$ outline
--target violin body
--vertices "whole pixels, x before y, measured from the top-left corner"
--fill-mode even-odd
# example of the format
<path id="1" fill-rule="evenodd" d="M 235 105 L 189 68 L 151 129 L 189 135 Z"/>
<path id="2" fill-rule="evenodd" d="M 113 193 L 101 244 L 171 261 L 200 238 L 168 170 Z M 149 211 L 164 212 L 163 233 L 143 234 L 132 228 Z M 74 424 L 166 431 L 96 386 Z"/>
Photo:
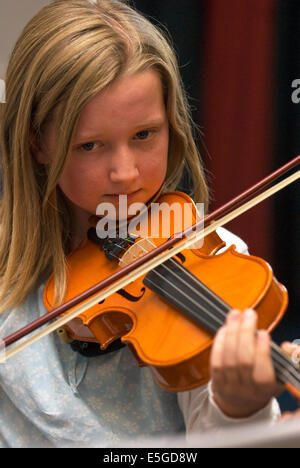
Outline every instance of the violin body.
<path id="1" fill-rule="evenodd" d="M 150 366 L 156 380 L 163 388 L 172 391 L 185 391 L 207 383 L 209 379 L 209 358 L 214 334 L 201 325 L 201 316 L 196 321 L 145 285 L 147 278 L 146 274 L 91 308 L 64 326 L 70 339 L 98 342 L 103 350 L 115 340 L 120 338 L 134 354 L 140 366 Z M 271 267 L 261 258 L 237 253 L 234 245 L 217 255 L 218 251 L 224 246 L 224 242 L 214 232 L 205 238 L 202 248 L 184 249 L 176 257 L 177 263 L 181 265 L 231 308 L 243 309 L 254 308 L 258 315 L 258 328 L 272 330 L 277 324 L 283 315 L 288 303 L 287 291 L 274 277 Z M 117 271 L 120 267 L 117 262 L 109 260 L 97 244 L 88 241 L 84 246 L 73 251 L 67 258 L 69 277 L 66 301 Z M 162 196 L 158 201 L 166 203 L 191 203 L 192 219 L 196 223 L 196 209 L 192 201 L 187 195 L 180 192 L 170 192 Z M 44 303 L 49 311 L 53 306 L 54 278 L 50 276 L 44 292 Z M 167 239 L 159 237 L 152 240 L 158 245 Z M 183 230 L 173 225 L 173 233 Z M 148 212 L 150 230 L 153 219 Z M 188 277 L 185 282 L 188 288 L 190 281 Z"/>

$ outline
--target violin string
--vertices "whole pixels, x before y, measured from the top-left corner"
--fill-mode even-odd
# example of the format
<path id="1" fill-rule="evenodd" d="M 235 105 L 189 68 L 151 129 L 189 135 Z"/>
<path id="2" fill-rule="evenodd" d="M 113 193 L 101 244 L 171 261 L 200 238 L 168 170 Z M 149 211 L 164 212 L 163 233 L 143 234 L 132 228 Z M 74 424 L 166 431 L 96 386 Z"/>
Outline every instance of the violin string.
<path id="1" fill-rule="evenodd" d="M 226 314 L 224 314 L 220 313 L 221 319 L 219 323 L 217 319 L 217 325 L 219 326 L 215 329 L 217 329 L 223 324 L 222 321 L 223 318 L 226 318 Z M 110 251 L 110 255 L 114 258 L 124 263 L 125 263 L 123 260 L 111 252 Z M 205 299 L 208 301 L 210 306 L 215 307 L 215 306 L 212 302 L 211 303 L 207 297 L 206 299 L 203 295 L 203 299 Z M 167 268 L 171 273 L 171 274 L 175 274 L 172 270 L 168 269 L 166 265 L 165 266 L 163 262 L 162 266 L 163 268 Z M 144 252 L 148 252 L 143 246 L 139 246 Z M 215 316 L 214 316 L 208 312 L 206 314 L 210 315 L 212 319 L 215 319 Z M 127 240 L 130 242 L 132 242 L 133 245 L 134 243 L 135 242 L 129 239 Z M 199 295 L 199 291 L 194 289 L 194 291 Z M 128 250 L 124 247 L 120 246 L 123 250 Z M 172 263 L 177 264 L 174 260 L 171 259 Z M 191 276 L 194 281 L 195 278 L 192 274 Z M 214 297 L 218 298 L 221 302 L 221 299 L 216 296 Z M 186 268 L 185 270 L 184 268 L 184 272 L 187 272 Z M 209 291 L 208 287 L 207 289 L 207 293 Z M 226 303 L 222 303 L 223 306 Z"/>
<path id="2" fill-rule="evenodd" d="M 273 355 L 275 353 L 278 360 L 282 362 L 282 361 L 287 365 L 293 369 L 293 373 L 295 378 L 299 379 L 300 377 L 298 368 L 294 366 L 294 364 L 289 357 L 285 355 L 279 347 L 272 341 L 273 346 L 272 347 Z M 191 280 L 195 281 L 199 281 L 199 284 L 206 293 L 217 298 L 222 306 L 226 307 L 227 312 L 232 308 L 227 304 L 212 291 L 203 283 L 196 278 L 190 271 L 185 268 L 179 263 L 176 262 L 176 264 L 186 275 L 190 277 Z M 198 292 L 192 287 L 190 283 L 185 283 L 189 288 L 193 289 L 196 294 Z M 226 314 L 222 314 L 221 310 L 220 314 L 226 318 Z M 173 263 L 175 263 L 172 258 Z M 294 373 L 295 370 L 296 376 Z"/>
<path id="3" fill-rule="evenodd" d="M 277 373 L 279 373 L 283 382 L 287 382 L 289 378 L 295 382 L 300 383 L 300 378 L 298 369 L 294 365 L 292 361 L 286 356 L 282 352 L 279 347 L 277 350 L 273 345 L 272 347 L 272 356 Z M 212 322 L 207 321 L 207 317 L 208 313 L 206 309 L 202 307 L 202 311 L 206 314 L 206 320 L 202 315 L 201 319 L 207 324 L 210 325 Z M 174 288 L 179 289 L 175 286 L 156 271 L 155 270 L 155 274 L 158 274 L 161 278 L 169 283 Z M 193 288 L 192 288 L 190 284 L 186 283 L 187 287 L 194 289 L 195 293 L 199 292 Z M 218 318 L 214 321 L 219 325 L 220 325 Z M 168 267 L 165 264 L 164 267 L 170 271 Z M 183 281 L 179 276 L 179 280 L 184 283 L 184 279 Z M 191 297 L 187 296 L 188 300 L 191 301 Z M 175 297 L 170 294 L 167 294 L 172 298 Z M 199 311 L 199 305 L 197 302 L 197 307 Z M 181 295 L 183 290 L 180 290 Z M 180 264 L 177 265 L 182 268 Z M 181 308 L 184 306 L 181 304 Z M 211 293 L 209 289 L 207 290 Z"/>
<path id="4" fill-rule="evenodd" d="M 296 387 L 300 382 L 298 369 L 294 367 L 292 362 L 283 354 L 279 348 L 280 353 L 278 354 L 277 350 L 272 347 L 274 352 L 272 356 L 277 373 L 278 378 L 284 383 L 287 381 L 292 381 L 290 382 L 295 384 L 296 381 Z M 155 284 L 156 288 L 161 290 L 166 295 L 170 297 L 170 300 L 174 299 L 174 297 L 169 290 L 168 292 L 160 286 Z M 180 304 L 179 308 L 184 309 L 186 302 L 182 303 L 180 300 L 176 299 L 176 303 Z M 197 304 L 197 310 L 201 309 L 207 315 L 207 310 Z M 211 324 L 203 317 L 200 319 L 209 326 Z M 171 287 L 179 289 L 167 280 L 164 280 L 170 283 Z M 162 275 L 158 274 L 161 278 L 166 279 Z M 282 364 L 282 361 L 285 361 L 285 365 Z M 187 298 L 190 300 L 190 297 Z M 182 291 L 179 292 L 182 293 Z"/>
<path id="5" fill-rule="evenodd" d="M 300 377 L 298 368 L 294 366 L 294 364 L 288 356 L 285 356 L 281 349 L 272 342 L 273 344 L 272 348 L 273 354 L 282 366 L 282 362 L 283 362 L 288 366 L 290 371 L 297 380 L 299 382 Z M 201 282 L 198 283 L 201 285 L 202 289 L 206 290 L 206 293 L 218 297 L 214 292 L 209 289 L 206 285 Z M 197 280 L 198 279 L 193 276 L 189 270 L 185 269 L 180 263 L 177 263 L 178 267 L 185 271 L 191 279 Z M 227 312 L 229 311 L 231 307 L 226 304 L 220 297 L 220 304 L 222 302 L 222 306 L 224 303 L 224 306 L 228 307 Z M 191 288 L 191 285 L 188 283 L 186 283 L 187 286 Z M 222 316 L 222 311 L 221 314 Z"/>
<path id="6" fill-rule="evenodd" d="M 219 302 L 220 306 L 223 307 L 224 311 L 227 310 L 227 313 L 230 309 L 230 306 L 223 301 L 220 297 L 215 294 L 204 284 L 193 275 L 185 268 L 178 262 L 171 258 L 169 261 L 175 266 L 179 267 L 185 275 L 189 275 L 190 279 L 194 282 L 197 281 L 197 289 L 192 287 L 192 285 L 187 282 L 185 282 L 178 274 L 177 278 L 186 286 L 192 290 L 197 296 L 202 298 L 203 300 L 207 302 L 209 306 L 216 309 L 216 312 L 219 313 L 219 318 L 208 311 L 205 313 L 210 316 L 212 320 L 212 324 L 217 323 L 216 330 L 224 324 L 226 317 L 226 313 L 223 312 L 222 308 L 218 308 L 209 298 L 209 296 Z M 167 262 L 163 262 L 160 266 L 170 272 L 172 275 L 176 277 L 176 273 L 167 266 Z M 206 290 L 207 296 L 201 295 L 201 294 L 198 288 L 200 283 L 203 290 L 207 289 Z M 156 268 L 153 270 L 155 274 L 159 274 Z M 161 274 L 160 276 L 165 279 Z M 197 305 L 199 303 L 194 303 Z M 190 299 L 190 297 L 187 298 Z"/>
<path id="7" fill-rule="evenodd" d="M 125 264 L 126 266 L 126 262 L 120 257 L 114 254 L 110 251 L 110 255 L 113 259 L 114 258 L 120 262 Z M 121 250 L 126 251 L 127 251 L 127 248 L 121 245 L 116 243 L 115 245 L 121 249 Z M 130 239 L 126 239 L 128 243 L 134 244 L 135 242 L 135 241 Z M 141 246 L 138 247 L 142 248 L 147 254 L 147 250 L 145 249 Z M 135 255 L 133 258 L 137 258 Z"/>
<path id="8" fill-rule="evenodd" d="M 283 371 L 287 368 L 294 380 L 298 383 L 300 382 L 299 370 L 299 366 L 294 363 L 289 356 L 285 355 L 281 349 L 277 344 L 272 341 L 271 342 L 271 347 L 273 352 L 273 356 L 275 355 L 278 360 L 282 366 L 280 370 Z"/>
<path id="9" fill-rule="evenodd" d="M 174 302 L 174 297 L 169 290 L 167 291 L 159 285 L 155 283 L 150 279 L 148 279 L 148 282 L 152 283 L 155 287 L 157 289 L 164 293 L 164 296 L 168 296 L 170 299 L 170 301 Z M 199 320 L 199 313 L 196 313 L 200 310 L 205 313 L 207 312 L 205 308 L 197 303 L 196 302 L 197 312 L 196 312 L 191 308 L 189 309 L 194 318 Z M 215 329 L 215 324 L 214 324 L 209 317 L 201 316 L 201 322 L 206 324 L 210 329 L 212 325 L 212 323 Z M 183 309 L 185 308 L 187 303 L 185 302 L 181 302 L 177 297 L 176 299 L 176 305 L 177 303 L 179 309 Z M 195 301 L 193 301 L 193 300 L 180 290 L 180 293 L 186 296 L 189 303 L 190 302 L 194 302 L 195 305 Z M 169 282 L 172 290 L 172 287 L 178 289 L 173 283 Z M 158 275 L 162 277 L 161 278 L 165 279 L 162 275 Z M 167 281 L 168 283 L 168 280 L 164 280 Z M 208 315 L 210 314 L 205 314 Z"/>
<path id="10" fill-rule="evenodd" d="M 219 302 L 221 308 L 219 308 L 200 292 L 198 288 L 196 289 L 189 283 L 185 282 L 178 274 L 177 277 L 184 285 L 191 289 L 199 296 L 207 302 L 213 307 L 214 307 L 219 315 L 219 318 L 211 314 L 206 309 L 202 307 L 202 311 L 206 314 L 206 319 L 202 315 L 201 320 L 205 322 L 208 326 L 212 325 L 216 330 L 225 323 L 226 315 L 225 311 L 227 312 L 232 308 L 212 291 L 203 283 L 199 281 L 196 277 L 178 262 L 171 258 L 170 262 L 181 269 L 184 274 L 189 277 L 193 282 L 197 281 L 197 286 L 201 285 L 201 287 L 207 295 L 212 297 Z M 298 383 L 300 383 L 300 378 L 298 369 L 294 365 L 294 364 L 289 357 L 284 355 L 281 350 L 275 343 L 271 342 L 272 348 L 272 355 L 276 371 L 281 374 L 281 378 L 285 376 L 286 372 L 289 372 L 288 377 L 290 377 Z M 166 265 L 167 262 L 163 262 L 161 267 L 169 271 L 173 276 L 177 274 Z M 153 272 L 157 275 L 161 276 L 163 280 L 168 281 L 154 269 Z M 148 252 L 143 246 L 139 246 L 144 252 Z M 199 304 L 192 300 L 196 305 L 199 309 Z M 133 245 L 135 242 L 128 239 Z M 169 282 L 172 287 L 174 285 L 170 282 Z M 152 247 L 156 247 L 154 243 Z M 191 300 L 190 296 L 187 300 Z M 182 289 L 180 291 L 182 295 Z M 283 381 L 287 379 L 283 379 Z"/>
<path id="11" fill-rule="evenodd" d="M 274 361 L 274 365 L 277 373 L 277 378 L 283 383 L 285 383 L 289 381 L 295 385 L 296 387 L 300 382 L 299 378 L 297 374 L 294 374 L 294 369 L 291 365 L 290 367 L 289 365 L 290 369 L 280 363 L 276 357 L 276 356 L 277 355 L 273 356 Z M 170 301 L 173 297 L 172 294 L 159 286 L 155 285 L 156 289 L 160 289 L 164 293 L 164 297 L 169 295 Z M 177 299 L 176 301 L 180 308 L 183 309 L 186 304 Z M 202 323 L 203 323 L 209 326 L 205 318 L 202 318 Z M 207 311 L 203 308 L 202 307 L 202 311 L 206 312 Z M 152 282 L 151 279 L 150 282 Z M 199 306 L 198 309 L 199 311 Z"/>
<path id="12" fill-rule="evenodd" d="M 186 286 L 194 292 L 199 298 L 204 300 L 208 305 L 213 307 L 219 312 L 222 319 L 226 317 L 226 314 L 222 314 L 215 305 L 209 299 L 209 298 L 200 293 L 198 289 L 193 288 L 190 284 L 185 282 L 178 274 L 177 279 L 182 282 L 184 286 Z M 187 300 L 191 302 L 198 307 L 199 303 L 197 302 L 180 289 L 174 284 L 170 281 L 164 276 L 159 273 L 156 268 L 152 270 L 155 274 L 161 278 L 162 282 L 166 282 L 169 283 L 170 287 L 179 290 L 181 295 L 184 295 L 187 299 Z M 210 311 L 203 309 L 209 320 L 211 320 L 211 325 L 213 325 L 216 330 L 225 323 L 224 321 L 219 319 L 216 315 L 213 315 Z M 176 277 L 176 273 L 171 270 L 163 263 L 160 265 Z M 195 313 L 195 320 L 199 319 L 198 315 L 199 314 Z M 202 321 L 202 316 L 201 319 Z"/>
<path id="13" fill-rule="evenodd" d="M 182 270 L 182 273 L 189 277 L 192 282 L 197 283 L 197 289 L 193 288 L 191 284 L 187 282 L 186 283 L 182 282 L 186 285 L 191 289 L 197 294 L 201 294 L 200 293 L 198 286 L 201 286 L 202 290 L 209 296 L 219 303 L 220 307 L 219 310 L 220 314 L 221 322 L 225 323 L 226 315 L 227 317 L 227 313 L 231 309 L 230 305 L 223 300 L 201 281 L 196 277 L 186 268 L 178 262 L 171 258 L 171 262 L 175 265 Z M 165 265 L 165 266 L 172 274 L 172 271 Z M 202 296 L 204 298 L 206 297 Z"/>
<path id="14" fill-rule="evenodd" d="M 208 302 L 210 306 L 215 307 L 220 317 L 220 323 L 216 317 L 207 311 L 207 314 L 211 316 L 212 319 L 218 322 L 218 327 L 222 325 L 225 321 L 226 315 L 222 310 L 217 308 L 216 305 L 203 295 L 202 298 Z M 220 297 L 212 293 L 212 291 L 208 288 L 201 282 L 202 287 L 207 289 L 207 297 L 209 292 L 211 293 L 211 297 L 218 301 L 222 307 L 227 309 L 227 311 L 230 310 L 230 306 L 223 301 Z M 186 269 L 182 265 L 171 258 L 169 261 L 180 268 L 181 268 L 184 274 L 189 274 L 192 281 L 197 280 L 197 284 L 200 281 Z M 161 267 L 166 269 L 173 275 L 175 274 L 173 270 L 169 269 L 166 264 L 168 262 L 162 262 Z M 189 287 L 199 296 L 200 293 L 198 289 L 192 288 L 190 284 L 186 283 L 187 286 Z M 143 252 L 148 252 L 143 246 L 139 246 L 145 251 Z M 155 273 L 157 273 L 157 269 L 154 269 Z M 156 244 L 152 244 L 154 248 Z M 181 280 L 179 276 L 177 277 Z"/>

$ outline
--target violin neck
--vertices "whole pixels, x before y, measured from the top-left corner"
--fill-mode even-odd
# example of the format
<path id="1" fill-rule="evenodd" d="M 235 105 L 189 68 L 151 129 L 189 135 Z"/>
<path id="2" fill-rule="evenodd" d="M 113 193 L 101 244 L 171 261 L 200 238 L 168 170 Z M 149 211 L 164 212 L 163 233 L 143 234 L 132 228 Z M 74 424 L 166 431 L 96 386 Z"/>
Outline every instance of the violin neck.
<path id="1" fill-rule="evenodd" d="M 283 384 L 290 384 L 296 388 L 300 391 L 300 379 L 299 368 L 298 364 L 293 362 L 293 361 L 288 355 L 284 353 L 278 345 L 272 341 L 271 344 L 271 355 L 275 370 L 276 376 L 279 382 Z"/>
<path id="2" fill-rule="evenodd" d="M 159 265 L 148 273 L 142 282 L 151 290 L 176 307 L 191 319 L 214 335 L 218 329 L 225 324 L 227 313 L 233 308 L 219 297 L 204 284 L 178 261 L 172 258 Z M 294 363 L 290 357 L 285 354 L 277 344 L 271 341 L 271 355 L 278 381 L 283 384 L 290 384 L 300 391 L 300 378 L 299 367 Z"/>
<path id="3" fill-rule="evenodd" d="M 225 323 L 227 312 L 232 309 L 229 305 L 214 293 L 192 273 L 187 269 L 178 261 L 173 258 L 168 260 L 151 270 L 144 278 L 143 283 L 150 289 L 183 312 L 198 324 L 214 335 L 218 330 Z"/>

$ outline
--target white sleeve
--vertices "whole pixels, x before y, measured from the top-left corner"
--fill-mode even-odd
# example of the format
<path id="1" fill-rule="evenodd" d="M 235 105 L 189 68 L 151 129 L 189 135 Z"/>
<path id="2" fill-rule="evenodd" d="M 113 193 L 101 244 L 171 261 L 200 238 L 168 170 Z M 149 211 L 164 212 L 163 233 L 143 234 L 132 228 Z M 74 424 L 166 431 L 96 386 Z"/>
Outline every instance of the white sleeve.
<path id="1" fill-rule="evenodd" d="M 265 421 L 274 424 L 280 418 L 280 409 L 276 399 L 272 399 L 266 407 L 247 418 L 229 418 L 221 411 L 214 401 L 211 389 L 211 383 L 192 390 L 178 393 L 178 402 L 184 418 L 187 438 L 196 432 L 203 433 L 210 431 L 219 431 L 226 427 L 233 426 L 238 424 L 243 425 L 248 423 Z"/>
<path id="2" fill-rule="evenodd" d="M 192 390 L 178 393 L 178 403 L 183 415 L 186 427 L 186 431 L 187 437 L 193 433 L 197 432 L 201 433 L 209 431 L 219 431 L 224 427 L 233 426 L 239 424 L 244 424 L 252 422 L 265 421 L 271 424 L 275 423 L 280 418 L 280 409 L 276 399 L 272 399 L 266 407 L 247 418 L 229 418 L 224 414 L 214 401 L 210 383 Z M 226 242 L 226 246 L 217 253 L 220 253 L 234 243 L 236 250 L 241 253 L 248 254 L 248 247 L 240 238 L 224 228 L 217 228 L 218 235 Z"/>
<path id="3" fill-rule="evenodd" d="M 226 246 L 221 249 L 217 252 L 220 253 L 226 249 L 230 246 L 234 244 L 236 247 L 236 251 L 240 253 L 247 254 L 248 254 L 248 247 L 246 243 L 239 237 L 226 229 L 222 227 L 220 227 L 216 229 L 217 233 L 222 240 L 226 242 Z"/>

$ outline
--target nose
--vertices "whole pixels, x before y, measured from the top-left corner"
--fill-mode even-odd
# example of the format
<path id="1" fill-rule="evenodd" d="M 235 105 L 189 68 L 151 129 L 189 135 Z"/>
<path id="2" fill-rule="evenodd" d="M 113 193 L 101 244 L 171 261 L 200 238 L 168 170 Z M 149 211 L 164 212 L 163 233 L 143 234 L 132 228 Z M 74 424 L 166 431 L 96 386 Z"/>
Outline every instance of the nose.
<path id="1" fill-rule="evenodd" d="M 117 148 L 112 152 L 110 168 L 110 173 L 109 175 L 111 182 L 128 187 L 138 178 L 139 174 L 136 158 L 131 149 L 126 146 L 122 146 L 124 147 Z"/>

